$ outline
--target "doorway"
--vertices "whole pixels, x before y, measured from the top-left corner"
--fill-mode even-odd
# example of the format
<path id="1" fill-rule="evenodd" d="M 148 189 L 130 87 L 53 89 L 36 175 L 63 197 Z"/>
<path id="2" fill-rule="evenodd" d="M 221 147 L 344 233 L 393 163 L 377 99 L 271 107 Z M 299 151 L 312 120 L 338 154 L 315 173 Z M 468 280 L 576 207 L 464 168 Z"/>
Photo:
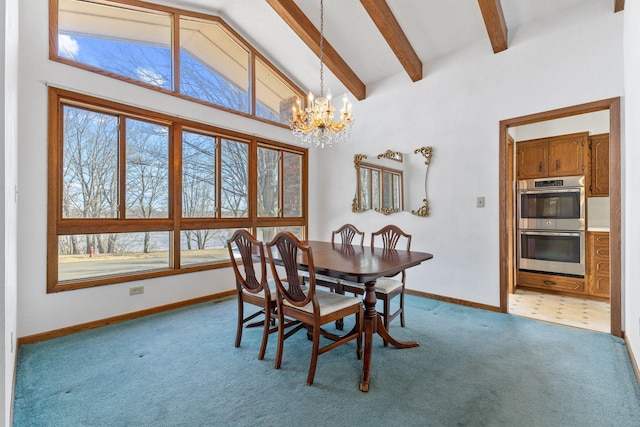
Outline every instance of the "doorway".
<path id="1" fill-rule="evenodd" d="M 514 251 L 514 229 L 512 220 L 514 212 L 512 195 L 513 191 L 513 156 L 512 152 L 513 142 L 509 137 L 509 128 L 519 126 L 605 110 L 609 111 L 610 140 L 609 155 L 610 169 L 609 167 L 610 203 L 609 211 L 610 221 L 610 330 L 613 335 L 622 336 L 621 321 L 621 184 L 620 159 L 620 98 L 613 98 L 589 103 L 500 121 L 499 169 L 500 229 L 500 310 L 505 313 L 509 311 L 509 294 L 513 287 L 515 274 Z"/>

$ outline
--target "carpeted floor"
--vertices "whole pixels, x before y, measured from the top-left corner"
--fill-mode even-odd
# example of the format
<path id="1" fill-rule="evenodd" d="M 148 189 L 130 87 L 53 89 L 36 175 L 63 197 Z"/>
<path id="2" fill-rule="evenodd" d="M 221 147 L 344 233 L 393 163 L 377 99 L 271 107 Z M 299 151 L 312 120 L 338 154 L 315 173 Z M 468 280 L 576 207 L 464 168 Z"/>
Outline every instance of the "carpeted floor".
<path id="1" fill-rule="evenodd" d="M 623 341 L 610 335 L 440 302 L 407 295 L 407 328 L 400 328 L 398 320 L 392 323 L 391 334 L 399 339 L 415 339 L 421 344 L 418 348 L 402 350 L 383 347 L 379 336 L 374 339 L 370 393 L 361 393 L 358 389 L 361 364 L 355 357 L 355 343 L 351 343 L 320 356 L 313 386 L 305 386 L 311 345 L 302 332 L 286 341 L 282 369 L 273 370 L 276 337 L 272 334 L 264 361 L 257 360 L 260 329 L 245 330 L 242 347 L 234 348 L 236 303 L 234 299 L 202 304 L 34 344 L 19 347 L 13 426 L 357 426 L 366 424 L 412 426 L 640 426 L 640 394 Z"/>

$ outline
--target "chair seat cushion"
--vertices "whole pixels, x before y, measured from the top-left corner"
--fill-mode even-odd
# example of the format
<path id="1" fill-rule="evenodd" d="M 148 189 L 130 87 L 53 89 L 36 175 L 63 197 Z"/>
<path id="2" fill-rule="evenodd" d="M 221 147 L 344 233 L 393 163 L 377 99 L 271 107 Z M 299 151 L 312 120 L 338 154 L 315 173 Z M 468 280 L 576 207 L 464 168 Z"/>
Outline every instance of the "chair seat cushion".
<path id="1" fill-rule="evenodd" d="M 375 286 L 375 292 L 387 294 L 392 292 L 402 287 L 402 281 L 395 279 L 385 277 L 377 279 Z M 345 287 L 355 289 L 360 289 L 364 292 L 365 287 L 364 283 L 360 283 L 348 281 L 342 281 L 342 283 Z"/>
<path id="2" fill-rule="evenodd" d="M 360 298 L 347 296 L 329 292 L 317 290 L 316 293 L 320 307 L 320 316 L 324 316 L 333 312 L 335 312 L 351 306 L 357 306 L 361 304 Z M 311 303 L 310 303 L 302 307 L 296 307 L 299 309 L 308 313 L 312 313 L 313 307 Z M 293 306 L 285 300 L 284 304 Z"/>
<path id="3" fill-rule="evenodd" d="M 272 279 L 268 279 L 268 284 L 270 292 L 270 297 L 271 301 L 276 301 L 276 285 L 274 280 Z M 259 297 L 264 298 L 264 290 L 259 291 L 261 292 L 256 293 L 252 293 L 243 288 L 242 291 L 245 294 Z"/>
<path id="4" fill-rule="evenodd" d="M 378 292 L 387 294 L 392 292 L 402 287 L 403 285 L 402 281 L 395 279 L 385 277 L 377 279 L 375 286 L 375 291 Z"/>

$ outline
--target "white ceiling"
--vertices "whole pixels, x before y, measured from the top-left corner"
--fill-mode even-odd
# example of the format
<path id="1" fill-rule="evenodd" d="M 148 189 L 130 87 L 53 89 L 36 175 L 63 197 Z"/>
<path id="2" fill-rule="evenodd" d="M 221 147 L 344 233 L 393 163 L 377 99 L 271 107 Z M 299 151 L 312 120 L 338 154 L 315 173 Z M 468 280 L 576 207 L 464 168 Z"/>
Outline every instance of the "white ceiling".
<path id="1" fill-rule="evenodd" d="M 286 74 L 305 91 L 311 90 L 316 93 L 319 89 L 319 59 L 264 0 L 189 0 L 165 1 L 155 0 L 176 7 L 219 15 L 250 43 Z M 485 43 L 487 55 L 494 55 L 487 33 L 477 0 L 386 0 L 389 6 L 423 64 L 423 77 L 428 78 L 429 64 L 442 57 L 474 43 Z M 397 73 L 403 73 L 409 85 L 411 80 L 370 18 L 359 0 L 324 0 L 324 37 L 343 58 L 362 81 L 367 85 Z M 579 7 L 583 3 L 596 1 L 606 3 L 613 14 L 613 0 L 501 0 L 505 21 L 510 34 L 520 25 L 533 22 L 546 16 L 561 14 L 564 9 Z M 296 0 L 296 4 L 319 29 L 320 22 L 320 0 Z M 325 85 L 337 95 L 345 91 L 344 86 L 325 68 Z"/>

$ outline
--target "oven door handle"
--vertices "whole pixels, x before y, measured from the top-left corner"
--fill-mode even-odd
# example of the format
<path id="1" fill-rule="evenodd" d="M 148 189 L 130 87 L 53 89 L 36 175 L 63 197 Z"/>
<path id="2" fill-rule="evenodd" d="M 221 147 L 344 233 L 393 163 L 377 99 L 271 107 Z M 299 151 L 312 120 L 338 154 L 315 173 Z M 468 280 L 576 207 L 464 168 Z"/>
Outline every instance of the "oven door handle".
<path id="1" fill-rule="evenodd" d="M 542 194 L 565 193 L 578 193 L 583 191 L 584 187 L 572 187 L 568 188 L 551 188 L 541 189 L 523 190 L 519 190 L 521 195 L 535 195 Z"/>
<path id="2" fill-rule="evenodd" d="M 520 230 L 521 235 L 547 236 L 562 236 L 579 237 L 582 232 L 570 231 L 563 232 L 553 231 L 534 231 Z"/>

